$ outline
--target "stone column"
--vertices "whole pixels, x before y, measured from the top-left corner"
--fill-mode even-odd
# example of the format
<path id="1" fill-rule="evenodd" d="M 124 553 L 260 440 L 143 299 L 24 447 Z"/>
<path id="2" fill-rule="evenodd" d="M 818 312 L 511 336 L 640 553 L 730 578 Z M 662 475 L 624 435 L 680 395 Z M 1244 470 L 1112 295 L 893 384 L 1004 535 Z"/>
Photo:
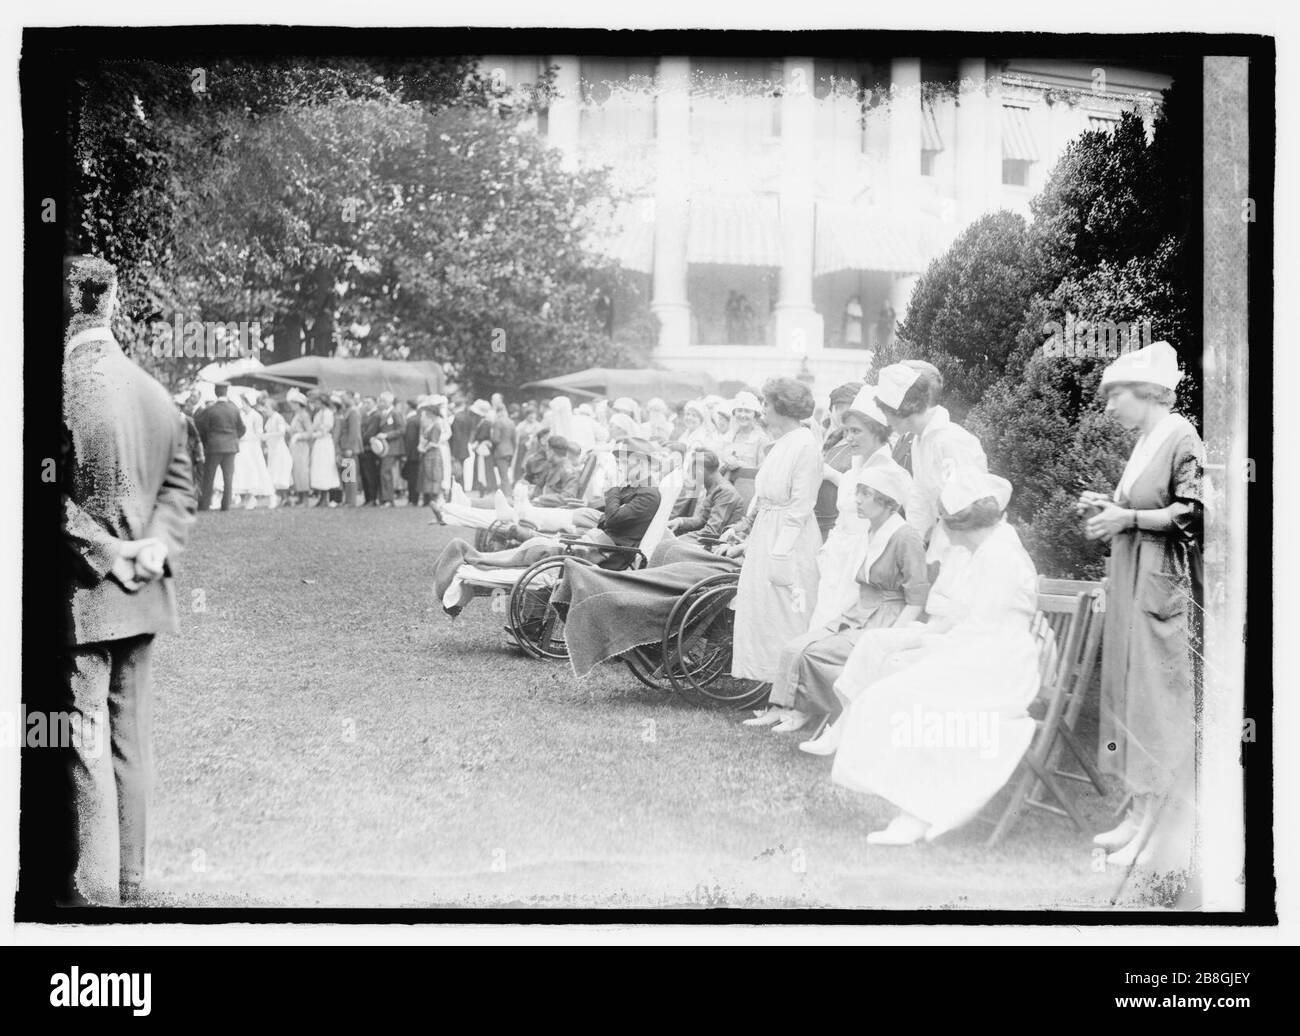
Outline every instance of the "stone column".
<path id="1" fill-rule="evenodd" d="M 964 227 L 984 212 L 993 196 L 990 192 L 990 136 L 990 103 L 986 92 L 987 66 L 985 58 L 962 58 L 959 63 L 960 91 L 957 108 L 955 152 L 955 189 L 958 224 Z M 1000 109 L 996 127 L 998 183 L 1001 179 Z"/>
<path id="2" fill-rule="evenodd" d="M 778 299 L 775 309 L 775 339 L 778 349 L 790 351 L 794 360 L 791 373 L 798 369 L 798 358 L 820 351 L 823 346 L 823 320 L 814 308 L 812 294 L 814 214 L 814 71 L 812 58 L 785 58 L 783 64 L 783 88 L 781 100 L 781 124 L 779 197 L 780 202 L 781 258 Z"/>
<path id="3" fill-rule="evenodd" d="M 547 139 L 550 146 L 559 148 L 563 154 L 566 168 L 572 169 L 577 167 L 579 132 L 579 110 L 581 102 L 580 81 L 580 64 L 577 56 L 550 56 L 547 60 L 548 64 L 557 68 L 553 84 L 555 92 L 550 101 L 547 112 Z"/>
<path id="4" fill-rule="evenodd" d="M 897 211 L 914 212 L 920 174 L 922 134 L 921 107 L 921 74 L 919 58 L 896 58 L 891 60 L 891 98 L 889 108 L 889 133 L 890 207 Z"/>
<path id="5" fill-rule="evenodd" d="M 660 321 L 659 346 L 660 350 L 675 351 L 687 347 L 690 342 L 690 309 L 687 297 L 687 269 L 686 252 L 690 164 L 690 126 L 689 59 L 682 57 L 662 57 L 659 61 L 656 88 L 656 190 L 653 214 L 655 228 L 653 281 L 651 309 Z"/>

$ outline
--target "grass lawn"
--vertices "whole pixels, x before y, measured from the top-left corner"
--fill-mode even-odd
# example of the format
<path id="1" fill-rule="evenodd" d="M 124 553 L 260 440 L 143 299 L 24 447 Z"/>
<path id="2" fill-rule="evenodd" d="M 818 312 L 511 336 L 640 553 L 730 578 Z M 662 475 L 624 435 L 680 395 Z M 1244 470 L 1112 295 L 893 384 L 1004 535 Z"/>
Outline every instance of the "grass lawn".
<path id="1" fill-rule="evenodd" d="M 399 509 L 301 509 L 201 514 L 179 581 L 183 633 L 162 638 L 156 658 L 155 757 L 150 879 L 160 905 L 229 906 L 829 906 L 879 908 L 1104 908 L 1120 878 L 1095 871 L 1089 838 L 1050 816 L 1028 817 L 998 849 L 984 849 L 979 823 L 927 845 L 902 849 L 866 846 L 865 836 L 893 815 L 890 805 L 831 785 L 829 761 L 798 752 L 798 738 L 742 728 L 739 714 L 699 711 L 641 686 L 620 663 L 579 682 L 566 665 L 531 661 L 502 645 L 503 617 L 479 599 L 455 621 L 446 618 L 430 595 L 431 560 L 457 530 L 429 526 L 426 511 Z M 1082 796 L 1098 828 L 1109 825 L 1109 802 Z"/>

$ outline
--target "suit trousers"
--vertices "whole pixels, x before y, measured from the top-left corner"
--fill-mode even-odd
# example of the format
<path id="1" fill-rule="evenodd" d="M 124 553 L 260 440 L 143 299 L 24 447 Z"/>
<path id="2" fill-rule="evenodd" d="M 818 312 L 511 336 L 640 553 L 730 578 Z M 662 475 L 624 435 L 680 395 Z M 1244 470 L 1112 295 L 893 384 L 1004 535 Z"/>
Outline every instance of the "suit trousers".
<path id="1" fill-rule="evenodd" d="M 395 479 L 405 458 L 398 456 L 386 455 L 380 459 L 380 478 L 379 495 L 381 503 L 389 503 L 395 500 Z"/>
<path id="2" fill-rule="evenodd" d="M 351 507 L 357 506 L 357 482 L 360 464 L 359 459 L 354 456 L 346 456 L 339 459 L 339 469 L 341 488 L 337 491 L 344 506 Z"/>
<path id="3" fill-rule="evenodd" d="M 148 803 L 152 782 L 151 723 L 152 701 L 151 656 L 155 635 L 146 634 L 126 639 L 70 646 L 67 673 L 71 712 L 81 731 L 72 754 L 72 783 L 78 852 L 75 874 L 77 892 L 96 904 L 118 904 L 120 883 L 140 883 L 145 877 Z"/>
<path id="4" fill-rule="evenodd" d="M 364 499 L 366 503 L 378 502 L 379 496 L 380 470 L 380 458 L 368 450 L 367 450 L 360 455 L 360 461 L 358 465 Z"/>
<path id="5" fill-rule="evenodd" d="M 233 499 L 233 488 L 236 454 L 232 453 L 207 454 L 203 475 L 203 492 L 198 504 L 198 510 L 209 510 L 217 467 L 221 469 L 223 480 L 223 493 L 221 510 L 229 510 Z"/>

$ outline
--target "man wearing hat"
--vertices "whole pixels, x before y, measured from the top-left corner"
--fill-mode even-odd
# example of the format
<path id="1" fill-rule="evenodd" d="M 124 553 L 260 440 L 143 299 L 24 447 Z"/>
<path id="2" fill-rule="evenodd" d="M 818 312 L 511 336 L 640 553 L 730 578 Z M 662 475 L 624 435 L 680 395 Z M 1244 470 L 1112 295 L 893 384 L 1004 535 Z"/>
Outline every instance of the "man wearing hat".
<path id="1" fill-rule="evenodd" d="M 375 438 L 384 442 L 383 453 L 379 455 L 379 482 L 380 506 L 389 507 L 395 506 L 395 478 L 404 458 L 405 421 L 395 408 L 395 398 L 393 393 L 385 391 L 379 396 L 379 407 L 376 413 L 376 430 L 371 439 L 373 445 Z"/>
<path id="2" fill-rule="evenodd" d="M 343 505 L 354 508 L 357 504 L 357 490 L 359 459 L 363 446 L 360 412 L 357 410 L 355 393 L 345 390 L 341 395 L 340 407 L 336 423 L 337 449 Z"/>
<path id="3" fill-rule="evenodd" d="M 560 435 L 551 435 L 547 441 L 547 458 L 538 475 L 532 496 L 533 502 L 539 506 L 566 506 L 567 501 L 577 495 L 579 473 L 570 461 L 570 443 Z"/>
<path id="4" fill-rule="evenodd" d="M 658 489 L 652 485 L 652 461 L 655 451 L 651 443 L 641 438 L 631 438 L 618 443 L 614 451 L 618 466 L 618 484 L 606 490 L 603 514 L 595 528 L 617 546 L 638 546 L 658 509 L 661 497 Z M 612 570 L 621 570 L 630 566 L 633 559 L 620 553 L 606 559 L 602 567 Z M 598 539 L 589 532 L 588 537 Z"/>

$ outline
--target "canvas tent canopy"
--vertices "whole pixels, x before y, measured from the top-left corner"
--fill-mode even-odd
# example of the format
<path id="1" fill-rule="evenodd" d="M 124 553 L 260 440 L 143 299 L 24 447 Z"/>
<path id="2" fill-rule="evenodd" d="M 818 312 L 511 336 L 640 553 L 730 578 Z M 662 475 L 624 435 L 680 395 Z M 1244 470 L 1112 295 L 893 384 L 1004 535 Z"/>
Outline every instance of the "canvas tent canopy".
<path id="1" fill-rule="evenodd" d="M 316 388 L 326 391 L 352 391 L 364 396 L 376 396 L 385 391 L 391 392 L 399 399 L 417 398 L 422 395 L 443 392 L 445 376 L 440 364 L 433 361 L 399 361 L 365 358 L 343 358 L 307 356 L 244 372 L 227 379 L 233 384 L 254 386 L 274 391 L 295 387 L 305 390 Z"/>
<path id="2" fill-rule="evenodd" d="M 705 372 L 650 369 L 623 369 L 591 368 L 582 371 L 523 384 L 520 389 L 548 392 L 585 398 L 614 398 L 625 396 L 641 401 L 657 397 L 670 404 L 674 404 L 697 398 L 714 392 L 716 388 L 715 380 Z"/>

